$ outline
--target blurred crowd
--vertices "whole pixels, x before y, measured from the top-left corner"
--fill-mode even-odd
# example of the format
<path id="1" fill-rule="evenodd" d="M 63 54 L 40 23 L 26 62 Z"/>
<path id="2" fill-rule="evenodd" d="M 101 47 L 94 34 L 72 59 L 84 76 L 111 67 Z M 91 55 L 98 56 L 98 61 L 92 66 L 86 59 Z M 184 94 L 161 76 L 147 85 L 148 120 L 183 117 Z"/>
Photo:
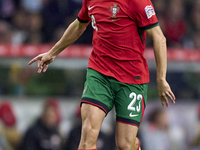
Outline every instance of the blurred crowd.
<path id="1" fill-rule="evenodd" d="M 25 128 L 23 132 L 17 127 L 20 121 L 19 115 L 16 111 L 16 104 L 8 100 L 4 100 L 0 102 L 0 150 L 76 150 L 79 144 L 81 133 L 81 113 L 79 104 L 75 110 L 74 109 L 70 117 L 71 126 L 68 132 L 62 134 L 61 125 L 65 119 L 61 107 L 60 100 L 49 98 L 42 102 L 41 112 L 36 116 L 33 119 Z M 194 104 L 182 103 L 182 106 L 176 107 L 176 109 L 164 108 L 157 104 L 151 103 L 146 111 L 143 122 L 140 127 L 138 134 L 141 144 L 142 150 L 199 150 L 200 146 L 200 106 L 198 103 Z M 109 125 L 105 125 L 104 122 L 99 134 L 97 145 L 98 150 L 117 150 L 115 144 L 115 124 L 114 113 L 110 112 L 113 116 L 108 116 L 110 121 Z M 28 106 L 31 113 L 32 113 L 33 106 Z M 196 111 L 191 111 L 191 107 Z M 197 108 L 193 106 L 197 104 Z"/>
<path id="2" fill-rule="evenodd" d="M 24 44 L 27 43 L 32 44 L 51 43 L 55 43 L 60 38 L 64 31 L 71 22 L 76 18 L 81 6 L 83 0 L 18 0 L 0 0 L 0 43 Z M 200 39 L 200 0 L 152 0 L 155 8 L 160 25 L 167 39 L 169 47 L 192 48 L 200 49 L 200 43 L 198 42 Z M 92 34 L 92 30 L 91 25 L 88 29 L 87 33 L 75 43 L 87 44 L 91 44 Z M 151 40 L 147 41 L 147 46 L 152 46 Z"/>
<path id="3" fill-rule="evenodd" d="M 80 9 L 82 4 L 82 0 L 23 0 L 0 0 L 0 43 L 24 44 L 32 44 L 51 43 L 55 43 L 60 38 L 67 27 L 77 16 L 78 12 Z M 91 43 L 92 32 L 89 37 L 85 40 L 84 38 L 80 39 L 80 43 Z"/>
<path id="4" fill-rule="evenodd" d="M 24 134 L 17 129 L 18 117 L 14 109 L 13 103 L 7 100 L 0 102 L 0 150 L 77 150 L 79 144 L 81 133 L 81 112 L 80 105 L 78 105 L 77 109 L 74 113 L 72 117 L 73 117 L 72 123 L 73 125 L 70 130 L 68 134 L 61 134 L 60 129 L 60 125 L 63 119 L 62 116 L 59 102 L 55 99 L 47 99 L 44 103 L 40 115 L 33 119 L 35 120 L 24 130 Z M 98 150 L 116 150 L 114 134 L 114 128 L 109 132 L 105 133 L 105 131 L 100 130 L 99 136 L 97 142 L 97 146 Z"/>
<path id="5" fill-rule="evenodd" d="M 33 44 L 54 43 L 59 40 L 66 28 L 77 16 L 82 4 L 82 0 L 0 0 L 0 43 L 9 44 Z M 44 104 L 42 113 L 26 131 L 24 134 L 20 133 L 17 128 L 17 118 L 11 103 L 7 101 L 0 103 L 0 150 L 72 150 L 76 150 L 80 139 L 81 125 L 79 108 L 73 117 L 76 119 L 72 128 L 68 135 L 62 137 L 59 131 L 59 127 L 61 119 L 59 104 L 53 100 L 49 100 Z M 167 43 L 169 47 L 178 48 L 191 48 L 200 49 L 200 0 L 152 0 L 155 8 L 160 25 L 167 39 Z M 184 150 L 199 149 L 200 143 L 200 125 L 195 125 L 199 130 L 193 140 L 186 140 L 187 137 L 180 127 L 172 128 L 168 118 L 168 113 L 162 109 L 154 109 L 149 113 L 148 120 L 143 125 L 140 138 L 143 150 Z M 21 71 L 17 66 L 11 67 L 8 75 L 9 81 L 14 83 L 13 92 L 24 96 L 24 85 L 26 85 L 30 76 L 34 70 L 25 70 Z M 178 89 L 182 91 L 181 95 L 187 92 L 181 88 L 186 87 L 181 81 L 188 79 L 190 83 L 197 86 L 192 89 L 193 86 L 189 87 L 193 91 L 197 91 L 197 97 L 199 97 L 199 87 L 195 82 L 199 80 L 199 75 L 192 77 L 196 80 L 194 83 L 190 81 L 191 75 L 188 77 L 181 74 L 176 75 L 176 79 L 173 73 L 173 83 L 177 85 L 177 89 L 174 85 L 175 93 L 179 93 Z M 98 150 L 115 150 L 114 141 L 114 132 L 109 133 L 101 132 L 98 141 Z M 82 44 L 91 44 L 92 36 L 92 29 L 90 25 L 87 29 L 87 34 L 85 34 L 75 43 Z M 152 46 L 151 40 L 147 40 L 147 46 Z M 60 80 L 64 76 L 61 71 Z M 78 91 L 70 87 L 71 91 Z M 181 79 L 179 84 L 177 79 Z M 3 70 L 1 74 L 6 73 Z M 200 119 L 200 111 L 198 115 Z M 4 89 L 4 94 L 7 94 Z M 73 79 L 78 81 L 77 78 Z M 3 78 L 1 79 L 7 81 Z"/>
<path id="6" fill-rule="evenodd" d="M 199 49 L 200 47 L 199 40 L 200 42 L 200 0 L 184 0 L 186 1 L 180 0 L 169 0 L 171 1 L 165 0 L 152 0 L 153 3 L 156 11 L 159 22 L 160 25 L 167 39 L 168 45 L 170 47 L 188 48 L 192 48 Z"/>

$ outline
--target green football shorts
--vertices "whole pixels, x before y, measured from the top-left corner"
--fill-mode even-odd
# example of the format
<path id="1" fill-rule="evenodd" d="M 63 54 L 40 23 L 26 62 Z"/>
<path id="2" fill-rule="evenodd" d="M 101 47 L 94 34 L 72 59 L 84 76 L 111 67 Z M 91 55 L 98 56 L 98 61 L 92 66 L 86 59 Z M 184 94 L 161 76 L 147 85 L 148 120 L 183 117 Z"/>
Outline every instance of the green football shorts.
<path id="1" fill-rule="evenodd" d="M 122 83 L 118 81 L 114 78 L 112 77 L 106 76 L 92 69 L 87 69 L 86 81 L 84 87 L 81 103 L 88 103 L 98 107 L 102 109 L 106 114 L 115 106 L 116 112 L 116 120 L 123 123 L 135 125 L 135 126 L 139 127 L 140 124 L 142 120 L 147 100 L 147 94 L 148 84 L 130 84 Z"/>

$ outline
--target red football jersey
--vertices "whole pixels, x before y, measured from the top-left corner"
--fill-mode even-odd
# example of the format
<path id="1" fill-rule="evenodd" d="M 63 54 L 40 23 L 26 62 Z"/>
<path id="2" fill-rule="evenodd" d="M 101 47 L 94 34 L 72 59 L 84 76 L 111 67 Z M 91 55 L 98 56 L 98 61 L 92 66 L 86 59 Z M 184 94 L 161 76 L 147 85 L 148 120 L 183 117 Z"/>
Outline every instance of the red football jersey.
<path id="1" fill-rule="evenodd" d="M 79 22 L 86 22 L 90 21 L 94 29 L 93 34 L 93 50 L 91 54 L 89 59 L 89 63 L 88 67 L 93 69 L 105 75 L 113 77 L 119 81 L 124 83 L 139 84 L 149 83 L 149 72 L 147 63 L 143 55 L 145 47 L 145 42 L 146 36 L 145 29 L 149 29 L 154 27 L 158 25 L 158 21 L 152 4 L 150 0 L 83 0 L 82 8 L 78 15 Z"/>

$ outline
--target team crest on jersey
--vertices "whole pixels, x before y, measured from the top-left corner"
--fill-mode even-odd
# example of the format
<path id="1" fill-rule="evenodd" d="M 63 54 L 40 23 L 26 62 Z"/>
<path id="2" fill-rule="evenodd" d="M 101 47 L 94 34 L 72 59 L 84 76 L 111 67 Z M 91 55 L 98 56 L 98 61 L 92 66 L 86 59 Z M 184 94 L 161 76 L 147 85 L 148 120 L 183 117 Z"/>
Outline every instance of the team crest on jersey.
<path id="1" fill-rule="evenodd" d="M 155 16 L 155 12 L 152 6 L 150 5 L 149 5 L 145 7 L 145 11 L 148 19 L 150 19 L 154 14 Z"/>
<path id="2" fill-rule="evenodd" d="M 113 6 L 112 5 L 110 10 L 112 14 L 112 17 L 110 18 L 116 18 L 116 14 L 119 13 L 119 9 L 121 9 L 117 6 L 119 5 L 114 3 Z"/>

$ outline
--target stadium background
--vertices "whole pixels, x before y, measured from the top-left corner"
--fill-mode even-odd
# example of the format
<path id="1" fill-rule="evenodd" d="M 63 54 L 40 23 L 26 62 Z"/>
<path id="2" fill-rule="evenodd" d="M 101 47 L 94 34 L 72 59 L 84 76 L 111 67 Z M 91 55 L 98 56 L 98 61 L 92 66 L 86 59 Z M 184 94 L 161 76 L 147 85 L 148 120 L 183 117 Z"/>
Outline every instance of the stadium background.
<path id="1" fill-rule="evenodd" d="M 30 66 L 27 65 L 31 58 L 42 52 L 47 51 L 61 36 L 69 24 L 76 18 L 81 6 L 82 0 L 0 0 L 0 101 L 0 105 L 5 102 L 10 102 L 9 106 L 12 107 L 14 115 L 16 120 L 11 126 L 7 126 L 1 117 L 1 122 L 0 135 L 7 137 L 3 132 L 9 129 L 15 127 L 22 138 L 27 129 L 36 119 L 42 112 L 43 105 L 47 99 L 52 98 L 59 103 L 61 114 L 61 119 L 59 128 L 63 138 L 67 139 L 71 129 L 73 128 L 78 107 L 84 84 L 88 57 L 91 50 L 92 32 L 92 28 L 90 25 L 86 31 L 75 43 L 65 51 L 50 65 L 49 69 L 46 73 L 38 75 L 36 72 L 36 65 Z M 151 127 L 152 122 L 149 122 L 149 118 L 153 111 L 161 107 L 157 92 L 156 81 L 156 69 L 153 55 L 151 39 L 146 38 L 147 48 L 145 55 L 148 61 L 150 69 L 151 81 L 149 84 L 148 101 L 147 109 L 140 132 L 141 143 L 144 150 L 170 150 L 187 150 L 200 149 L 198 143 L 194 146 L 191 146 L 194 139 L 198 136 L 199 128 L 200 106 L 199 108 L 200 88 L 199 84 L 200 78 L 200 0 L 152 0 L 155 8 L 159 23 L 167 39 L 168 49 L 168 71 L 167 78 L 177 98 L 177 104 L 164 110 L 167 116 L 160 120 L 168 127 L 163 129 L 159 129 L 159 124 L 153 123 L 154 127 Z M 114 127 L 114 112 L 111 112 L 103 124 L 102 131 L 108 134 L 112 134 Z"/>

